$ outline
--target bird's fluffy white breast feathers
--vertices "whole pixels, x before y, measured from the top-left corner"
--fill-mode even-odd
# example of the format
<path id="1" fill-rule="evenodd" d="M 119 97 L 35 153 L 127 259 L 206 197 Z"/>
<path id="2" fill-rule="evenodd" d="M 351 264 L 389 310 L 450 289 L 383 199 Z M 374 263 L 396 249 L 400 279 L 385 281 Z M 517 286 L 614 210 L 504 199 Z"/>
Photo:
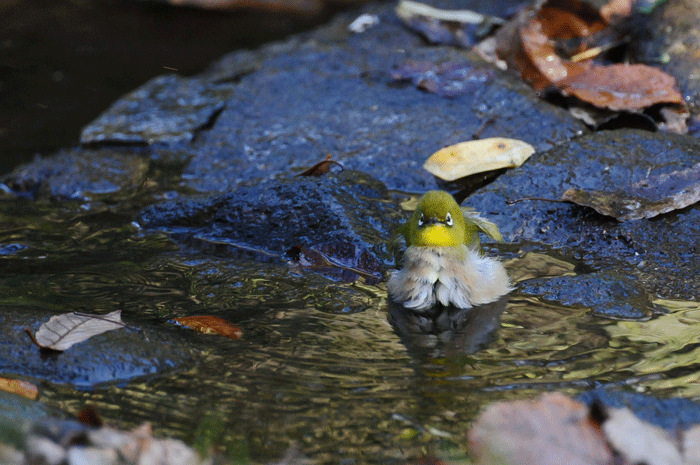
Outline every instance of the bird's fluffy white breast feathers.
<path id="1" fill-rule="evenodd" d="M 457 247 L 424 247 L 412 246 L 407 248 L 403 260 L 403 267 L 392 274 L 388 284 L 390 297 L 407 308 L 419 311 L 428 310 L 439 302 L 444 306 L 453 305 L 460 308 L 470 308 L 474 306 L 492 302 L 511 291 L 509 279 L 506 270 L 498 260 L 484 256 L 462 244 Z"/>

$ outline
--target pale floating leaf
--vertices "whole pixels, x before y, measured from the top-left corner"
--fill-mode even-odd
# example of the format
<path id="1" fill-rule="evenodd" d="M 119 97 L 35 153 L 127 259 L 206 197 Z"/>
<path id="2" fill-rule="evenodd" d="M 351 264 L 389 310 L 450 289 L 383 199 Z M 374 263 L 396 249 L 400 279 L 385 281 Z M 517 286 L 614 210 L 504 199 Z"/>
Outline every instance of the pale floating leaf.
<path id="1" fill-rule="evenodd" d="M 121 319 L 121 309 L 105 315 L 92 315 L 80 313 L 70 313 L 53 316 L 49 321 L 41 325 L 34 337 L 34 341 L 42 348 L 63 351 L 96 335 L 112 330 L 121 328 L 125 326 Z"/>
<path id="2" fill-rule="evenodd" d="M 690 168 L 666 174 L 651 176 L 620 191 L 587 190 L 571 188 L 562 195 L 562 200 L 568 201 L 592 208 L 600 214 L 613 217 L 619 221 L 626 221 L 644 218 L 649 218 L 694 204 L 700 200 L 700 162 Z"/>
<path id="3" fill-rule="evenodd" d="M 607 441 L 624 460 L 624 463 L 642 463 L 650 465 L 682 465 L 684 461 L 682 456 L 670 434 L 661 428 L 642 421 L 626 408 L 621 409 L 607 409 L 608 418 L 602 424 L 602 429 L 606 437 Z"/>
<path id="4" fill-rule="evenodd" d="M 534 147 L 527 143 L 519 140 L 498 137 L 464 142 L 446 147 L 436 152 L 427 159 L 423 166 L 428 172 L 445 181 L 453 181 L 473 174 L 505 168 L 517 167 L 523 164 L 535 151 Z"/>

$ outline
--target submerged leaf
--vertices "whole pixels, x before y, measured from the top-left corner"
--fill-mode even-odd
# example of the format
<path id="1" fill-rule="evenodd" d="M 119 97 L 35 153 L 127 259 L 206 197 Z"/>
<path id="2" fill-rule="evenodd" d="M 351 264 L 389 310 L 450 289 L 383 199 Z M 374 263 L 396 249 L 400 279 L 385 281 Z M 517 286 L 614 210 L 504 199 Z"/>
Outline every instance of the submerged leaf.
<path id="1" fill-rule="evenodd" d="M 223 319 L 212 315 L 202 315 L 200 316 L 194 316 L 178 318 L 174 319 L 174 321 L 184 326 L 202 333 L 205 334 L 217 334 L 234 339 L 239 339 L 242 335 L 242 330 Z"/>
<path id="2" fill-rule="evenodd" d="M 34 336 L 33 341 L 42 348 L 60 351 L 64 351 L 78 343 L 105 332 L 126 326 L 121 319 L 121 309 L 105 315 L 92 315 L 80 313 L 70 313 L 53 316 L 48 322 L 42 324 Z"/>
<path id="3" fill-rule="evenodd" d="M 562 195 L 562 200 L 570 201 L 579 205 L 592 208 L 600 214 L 613 217 L 620 221 L 627 221 L 645 218 L 649 218 L 694 204 L 700 200 L 700 162 L 690 168 L 666 174 L 651 176 L 620 191 L 613 191 L 587 190 L 571 188 Z"/>
<path id="4" fill-rule="evenodd" d="M 8 392 L 14 394 L 16 394 L 31 400 L 35 400 L 38 396 L 38 388 L 34 385 L 26 381 L 4 378 L 0 377 L 0 391 Z"/>
<path id="5" fill-rule="evenodd" d="M 446 147 L 432 154 L 426 161 L 423 166 L 428 172 L 445 181 L 453 181 L 472 174 L 504 168 L 516 167 L 522 165 L 535 151 L 534 147 L 520 140 L 501 138 L 490 138 L 479 140 L 469 141 Z"/>

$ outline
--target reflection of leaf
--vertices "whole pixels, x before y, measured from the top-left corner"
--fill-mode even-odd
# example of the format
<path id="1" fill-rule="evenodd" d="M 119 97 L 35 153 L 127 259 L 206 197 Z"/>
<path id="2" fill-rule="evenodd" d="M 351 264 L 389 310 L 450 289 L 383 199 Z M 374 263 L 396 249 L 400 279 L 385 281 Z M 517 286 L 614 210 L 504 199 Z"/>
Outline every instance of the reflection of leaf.
<path id="1" fill-rule="evenodd" d="M 297 245 L 287 250 L 287 255 L 292 258 L 292 267 L 315 271 L 327 276 L 345 282 L 355 282 L 360 275 L 364 278 L 366 284 L 374 285 L 381 281 L 381 274 L 377 259 L 369 252 L 349 243 L 329 243 L 320 244 L 313 248 Z"/>
<path id="2" fill-rule="evenodd" d="M 649 218 L 694 204 L 700 200 L 700 162 L 690 168 L 666 174 L 651 176 L 620 191 L 585 190 L 572 188 L 568 189 L 562 196 L 562 200 L 570 201 L 579 205 L 590 207 L 601 214 L 614 217 L 619 221 L 626 221 L 644 218 Z"/>
<path id="3" fill-rule="evenodd" d="M 31 400 L 35 400 L 38 396 L 38 388 L 34 385 L 26 381 L 10 379 L 0 377 L 0 391 L 16 394 Z"/>
<path id="4" fill-rule="evenodd" d="M 511 282 L 516 283 L 526 280 L 545 277 L 572 276 L 576 275 L 574 264 L 548 255 L 534 252 L 527 252 L 521 257 L 509 260 L 504 263 L 509 272 Z"/>
<path id="5" fill-rule="evenodd" d="M 488 138 L 484 139 L 464 142 L 443 148 L 430 156 L 423 165 L 424 169 L 439 178 L 446 181 L 453 181 L 472 174 L 504 168 L 516 167 L 522 165 L 535 151 L 534 147 L 520 140 L 503 138 Z"/>
<path id="6" fill-rule="evenodd" d="M 344 167 L 339 163 L 333 160 L 332 161 L 332 157 L 329 153 L 324 160 L 314 165 L 301 173 L 297 174 L 297 176 L 321 176 L 329 172 L 332 165 L 338 165 L 342 171 Z"/>
<path id="7" fill-rule="evenodd" d="M 193 316 L 173 319 L 174 321 L 182 325 L 205 334 L 219 334 L 234 339 L 240 339 L 242 334 L 242 330 L 223 319 L 215 316 L 207 315 L 203 315 L 199 316 Z"/>
<path id="8" fill-rule="evenodd" d="M 53 316 L 48 322 L 42 324 L 33 338 L 34 342 L 42 348 L 59 351 L 63 351 L 96 335 L 126 326 L 121 320 L 121 309 L 105 315 L 92 315 L 80 313 L 70 313 Z"/>

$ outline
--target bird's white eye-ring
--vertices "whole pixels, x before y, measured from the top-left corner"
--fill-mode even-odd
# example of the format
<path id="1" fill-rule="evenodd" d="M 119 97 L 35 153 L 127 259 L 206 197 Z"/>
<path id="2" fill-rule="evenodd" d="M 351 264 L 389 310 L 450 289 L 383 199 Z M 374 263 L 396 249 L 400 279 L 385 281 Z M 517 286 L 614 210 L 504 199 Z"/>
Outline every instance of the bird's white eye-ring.
<path id="1" fill-rule="evenodd" d="M 451 226 L 453 225 L 453 220 L 451 214 L 448 212 L 446 216 L 445 221 L 446 225 Z"/>
<path id="2" fill-rule="evenodd" d="M 423 226 L 424 222 L 424 216 L 421 212 L 421 214 L 418 220 L 418 226 Z"/>

